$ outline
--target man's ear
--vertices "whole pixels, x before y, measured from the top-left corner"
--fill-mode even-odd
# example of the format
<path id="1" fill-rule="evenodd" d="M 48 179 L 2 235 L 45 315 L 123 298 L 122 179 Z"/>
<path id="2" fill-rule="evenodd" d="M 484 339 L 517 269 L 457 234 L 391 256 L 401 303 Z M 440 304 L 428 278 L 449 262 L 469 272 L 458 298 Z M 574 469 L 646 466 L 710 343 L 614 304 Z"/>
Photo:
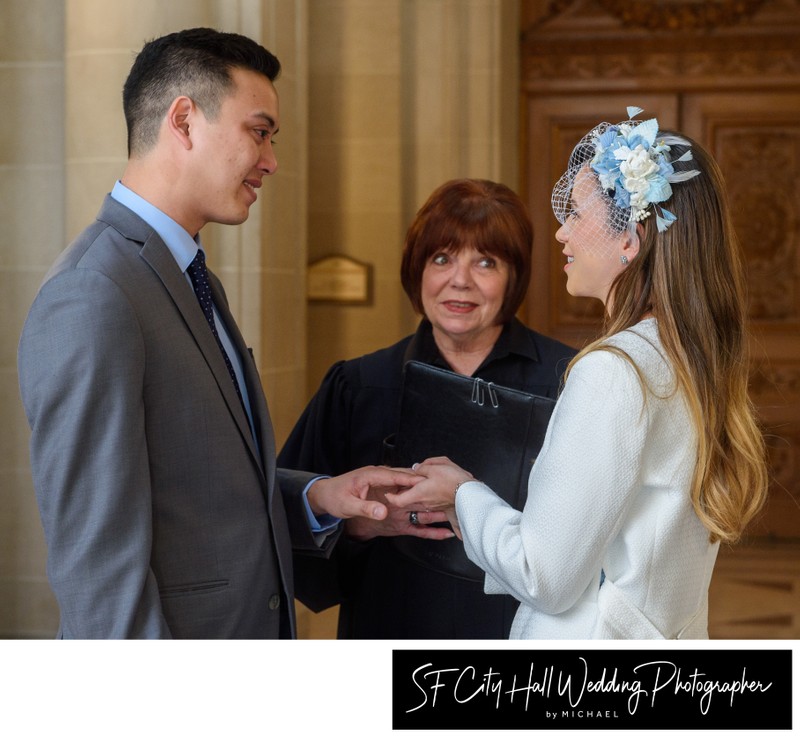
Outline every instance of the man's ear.
<path id="1" fill-rule="evenodd" d="M 167 129 L 170 134 L 177 139 L 182 147 L 188 150 L 192 148 L 192 142 L 190 134 L 190 121 L 197 111 L 196 105 L 191 98 L 184 96 L 178 96 L 172 103 L 167 111 L 166 120 Z"/>

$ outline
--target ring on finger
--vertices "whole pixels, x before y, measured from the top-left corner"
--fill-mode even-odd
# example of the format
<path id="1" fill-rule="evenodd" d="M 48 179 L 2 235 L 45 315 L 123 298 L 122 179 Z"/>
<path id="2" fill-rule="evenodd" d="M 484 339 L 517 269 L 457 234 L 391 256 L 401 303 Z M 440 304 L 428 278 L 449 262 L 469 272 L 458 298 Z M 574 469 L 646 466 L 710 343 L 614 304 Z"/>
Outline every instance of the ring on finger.
<path id="1" fill-rule="evenodd" d="M 409 523 L 414 526 L 418 526 L 419 524 L 418 513 L 417 511 L 413 511 L 409 512 Z"/>

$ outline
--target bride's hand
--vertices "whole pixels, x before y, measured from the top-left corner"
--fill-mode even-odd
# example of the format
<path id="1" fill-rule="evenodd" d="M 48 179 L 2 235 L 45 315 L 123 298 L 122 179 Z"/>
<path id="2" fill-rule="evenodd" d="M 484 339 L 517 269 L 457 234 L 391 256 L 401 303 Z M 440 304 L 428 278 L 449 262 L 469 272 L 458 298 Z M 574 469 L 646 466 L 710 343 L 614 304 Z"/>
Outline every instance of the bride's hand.
<path id="1" fill-rule="evenodd" d="M 472 475 L 445 457 L 433 457 L 413 466 L 413 472 L 426 478 L 412 488 L 399 493 L 387 493 L 386 498 L 390 505 L 407 509 L 413 509 L 431 511 L 448 511 L 454 509 L 456 488 L 463 482 L 473 480 Z"/>

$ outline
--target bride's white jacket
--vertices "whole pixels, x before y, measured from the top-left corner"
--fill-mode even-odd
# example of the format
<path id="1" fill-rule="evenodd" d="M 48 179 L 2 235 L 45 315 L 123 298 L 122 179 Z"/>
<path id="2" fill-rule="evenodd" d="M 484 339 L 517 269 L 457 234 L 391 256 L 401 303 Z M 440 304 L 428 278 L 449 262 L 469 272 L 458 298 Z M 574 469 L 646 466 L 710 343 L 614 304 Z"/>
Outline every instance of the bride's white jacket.
<path id="1" fill-rule="evenodd" d="M 522 513 L 512 508 L 479 481 L 460 486 L 455 507 L 469 558 L 486 571 L 485 590 L 489 593 L 509 593 L 521 602 L 511 632 L 511 638 L 562 639 L 610 638 L 614 639 L 707 638 L 708 589 L 718 549 L 693 510 L 689 491 L 696 458 L 696 436 L 682 395 L 676 391 L 672 369 L 663 354 L 655 319 L 647 319 L 607 341 L 632 359 L 648 386 L 645 394 L 633 364 L 618 353 L 604 350 L 590 352 L 573 367 L 553 414 L 543 446 L 530 474 L 528 500 Z"/>

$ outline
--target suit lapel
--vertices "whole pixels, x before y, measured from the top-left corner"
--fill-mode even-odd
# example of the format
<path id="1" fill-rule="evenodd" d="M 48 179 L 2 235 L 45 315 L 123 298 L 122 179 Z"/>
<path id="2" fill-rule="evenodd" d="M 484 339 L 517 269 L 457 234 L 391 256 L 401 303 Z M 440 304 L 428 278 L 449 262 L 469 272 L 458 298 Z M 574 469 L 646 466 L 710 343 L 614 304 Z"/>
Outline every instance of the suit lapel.
<path id="1" fill-rule="evenodd" d="M 213 376 L 257 467 L 264 473 L 265 467 L 256 447 L 247 417 L 235 390 L 220 350 L 204 316 L 191 286 L 164 242 L 148 224 L 128 208 L 116 201 L 109 195 L 105 200 L 97 219 L 109 224 L 130 240 L 142 243 L 140 255 L 158 277 L 179 311 L 196 342 Z M 242 359 L 255 423 L 260 425 L 260 431 L 264 439 L 264 458 L 275 458 L 266 454 L 266 447 L 274 448 L 272 431 L 260 383 L 251 358 L 227 306 L 227 301 L 217 279 L 211 275 L 212 294 Z"/>
<path id="2" fill-rule="evenodd" d="M 179 269 L 167 247 L 155 232 L 151 231 L 139 254 L 157 275 L 168 292 L 193 336 L 216 381 L 221 393 L 254 460 L 261 469 L 262 467 L 246 414 L 238 397 L 219 347 L 201 310 L 191 286 Z M 226 308 L 224 320 L 230 332 L 238 334 L 238 330 L 231 330 L 234 325 L 232 318 Z M 217 308 L 224 300 L 219 300 L 216 291 L 212 289 Z"/>
<path id="3" fill-rule="evenodd" d="M 250 402 L 250 407 L 262 455 L 262 468 L 268 469 L 267 460 L 275 458 L 275 449 L 274 434 L 270 416 L 260 377 L 251 351 L 247 345 L 229 309 L 227 300 L 220 282 L 213 273 L 209 272 L 210 284 L 215 305 L 228 330 L 229 336 L 241 358 L 245 381 Z"/>

